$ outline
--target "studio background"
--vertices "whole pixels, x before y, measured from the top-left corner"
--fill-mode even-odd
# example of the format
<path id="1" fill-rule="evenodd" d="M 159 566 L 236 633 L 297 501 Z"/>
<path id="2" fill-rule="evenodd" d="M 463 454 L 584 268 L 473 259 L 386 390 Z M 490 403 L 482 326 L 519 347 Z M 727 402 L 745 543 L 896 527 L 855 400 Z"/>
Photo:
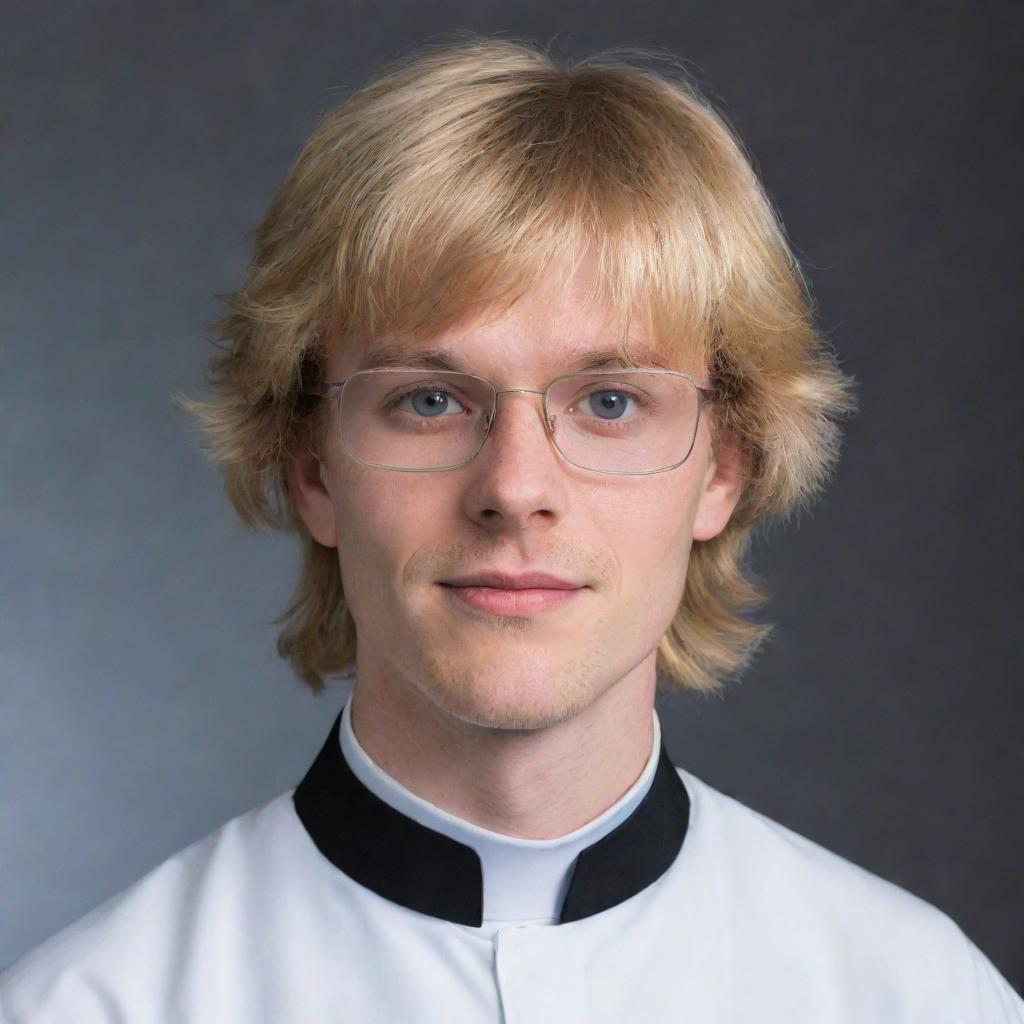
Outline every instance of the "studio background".
<path id="1" fill-rule="evenodd" d="M 1022 17 L 1012 4 L 693 2 L 623 4 L 495 2 L 167 3 L 4 4 L 2 54 L 0 353 L 0 614 L 0 968 L 226 820 L 295 785 L 320 746 L 346 691 L 311 697 L 275 655 L 272 619 L 285 607 L 298 562 L 290 537 L 249 534 L 235 518 L 171 393 L 201 387 L 219 295 L 241 285 L 253 228 L 321 111 L 361 83 L 380 61 L 458 29 L 527 37 L 573 57 L 616 45 L 661 46 L 681 57 L 748 146 L 811 282 L 822 324 L 857 383 L 861 412 L 848 423 L 836 479 L 813 511 L 765 538 L 753 559 L 772 596 L 765 613 L 777 633 L 723 700 L 663 696 L 658 705 L 672 759 L 736 798 L 947 911 L 1018 989 L 1024 982 L 1024 704 L 1018 627 L 1023 608 L 1019 210 Z"/>

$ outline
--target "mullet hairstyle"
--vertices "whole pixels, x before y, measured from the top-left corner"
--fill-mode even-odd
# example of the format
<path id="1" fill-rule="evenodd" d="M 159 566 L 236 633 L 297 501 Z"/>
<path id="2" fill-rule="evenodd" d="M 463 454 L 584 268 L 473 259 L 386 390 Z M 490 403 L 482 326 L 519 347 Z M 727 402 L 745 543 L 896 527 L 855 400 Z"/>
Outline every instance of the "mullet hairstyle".
<path id="1" fill-rule="evenodd" d="M 366 86 L 322 116 L 252 235 L 255 249 L 243 289 L 222 298 L 229 310 L 214 323 L 218 336 L 204 400 L 174 397 L 201 425 L 205 451 L 222 470 L 227 495 L 245 525 L 296 533 L 303 561 L 294 593 L 280 618 L 277 651 L 314 692 L 354 668 L 357 630 L 347 607 L 337 552 L 313 540 L 293 505 L 285 479 L 290 455 L 300 445 L 322 458 L 329 403 L 306 395 L 320 384 L 329 351 L 389 332 L 429 338 L 473 309 L 507 307 L 532 286 L 579 264 L 585 254 L 597 259 L 593 298 L 644 327 L 653 346 L 706 368 L 713 390 L 710 412 L 713 449 L 727 431 L 744 458 L 744 486 L 738 506 L 718 537 L 693 543 L 683 598 L 656 652 L 659 689 L 721 692 L 723 680 L 739 673 L 774 627 L 746 618 L 767 599 L 745 558 L 755 526 L 787 518 L 816 496 L 831 474 L 839 449 L 838 418 L 855 410 L 852 379 L 841 372 L 831 346 L 815 328 L 810 290 L 742 144 L 725 118 L 700 93 L 678 61 L 650 51 L 616 50 L 577 62 L 559 61 L 530 43 L 473 36 L 423 48 L 383 68 Z M 630 358 L 626 329 L 616 344 Z"/>

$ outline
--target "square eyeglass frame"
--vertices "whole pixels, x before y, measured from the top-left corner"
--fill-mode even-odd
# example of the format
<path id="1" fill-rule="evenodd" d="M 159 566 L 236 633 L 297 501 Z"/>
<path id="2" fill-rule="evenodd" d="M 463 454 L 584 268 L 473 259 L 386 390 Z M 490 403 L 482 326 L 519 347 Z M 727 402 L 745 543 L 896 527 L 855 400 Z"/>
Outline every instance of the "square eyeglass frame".
<path id="1" fill-rule="evenodd" d="M 487 385 L 492 394 L 492 401 L 482 439 L 476 450 L 461 462 L 447 466 L 420 468 L 396 467 L 368 461 L 356 456 L 346 445 L 343 432 L 339 430 L 343 448 L 350 457 L 361 464 L 397 472 L 436 472 L 460 468 L 468 463 L 479 454 L 487 440 L 497 416 L 497 396 L 515 392 L 541 395 L 544 427 L 550 441 L 558 454 L 564 461 L 578 469 L 606 475 L 652 475 L 673 470 L 685 463 L 692 453 L 699 427 L 702 410 L 705 404 L 712 404 L 714 391 L 710 380 L 698 381 L 688 372 L 652 367 L 624 367 L 577 371 L 561 375 L 552 380 L 543 390 L 519 388 L 497 390 L 488 379 L 475 374 L 450 370 L 432 370 L 426 367 L 371 367 L 356 371 L 342 381 L 325 381 L 317 388 L 309 388 L 304 393 L 311 397 L 328 397 L 337 391 L 339 413 L 345 386 L 354 378 L 363 374 L 400 373 L 457 373 L 462 376 L 473 378 Z M 689 447 L 682 459 L 672 465 L 655 470 L 639 471 L 595 470 L 575 463 L 563 452 L 553 434 L 547 407 L 548 395 L 555 384 L 568 377 L 614 375 L 625 372 L 678 376 L 688 381 L 698 393 L 698 406 Z"/>

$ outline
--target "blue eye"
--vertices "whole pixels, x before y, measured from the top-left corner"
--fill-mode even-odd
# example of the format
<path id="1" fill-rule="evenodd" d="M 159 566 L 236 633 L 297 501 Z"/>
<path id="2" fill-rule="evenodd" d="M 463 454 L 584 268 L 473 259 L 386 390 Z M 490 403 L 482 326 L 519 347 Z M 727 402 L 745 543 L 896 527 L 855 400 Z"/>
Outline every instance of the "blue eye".
<path id="1" fill-rule="evenodd" d="M 620 418 L 625 407 L 625 403 L 632 399 L 621 391 L 595 391 L 587 397 L 587 402 L 591 409 L 600 418 L 609 420 Z M 600 399 L 596 404 L 593 399 Z"/>
<path id="2" fill-rule="evenodd" d="M 414 388 L 397 397 L 392 404 L 392 408 L 398 408 L 405 399 L 412 399 L 414 411 L 427 418 L 437 418 L 444 415 L 448 411 L 457 414 L 466 410 L 451 393 L 444 389 L 436 388 Z M 449 404 L 453 402 L 458 408 L 449 410 Z"/>

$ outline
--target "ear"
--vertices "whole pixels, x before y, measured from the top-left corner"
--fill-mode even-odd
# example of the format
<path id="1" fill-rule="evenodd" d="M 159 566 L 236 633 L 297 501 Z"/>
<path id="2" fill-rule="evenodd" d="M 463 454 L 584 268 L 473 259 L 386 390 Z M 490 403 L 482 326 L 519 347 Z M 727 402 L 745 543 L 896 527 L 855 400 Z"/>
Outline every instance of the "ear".
<path id="1" fill-rule="evenodd" d="M 715 448 L 710 457 L 708 467 L 703 478 L 703 489 L 698 499 L 697 510 L 693 527 L 693 539 L 699 541 L 710 540 L 719 534 L 726 525 L 741 496 L 744 478 L 745 463 L 738 437 L 730 432 L 722 431 Z"/>
<path id="2" fill-rule="evenodd" d="M 294 446 L 286 472 L 287 483 L 290 495 L 297 511 L 313 538 L 325 547 L 337 547 L 337 534 L 333 502 L 322 476 L 324 465 L 315 455 L 301 446 Z"/>

